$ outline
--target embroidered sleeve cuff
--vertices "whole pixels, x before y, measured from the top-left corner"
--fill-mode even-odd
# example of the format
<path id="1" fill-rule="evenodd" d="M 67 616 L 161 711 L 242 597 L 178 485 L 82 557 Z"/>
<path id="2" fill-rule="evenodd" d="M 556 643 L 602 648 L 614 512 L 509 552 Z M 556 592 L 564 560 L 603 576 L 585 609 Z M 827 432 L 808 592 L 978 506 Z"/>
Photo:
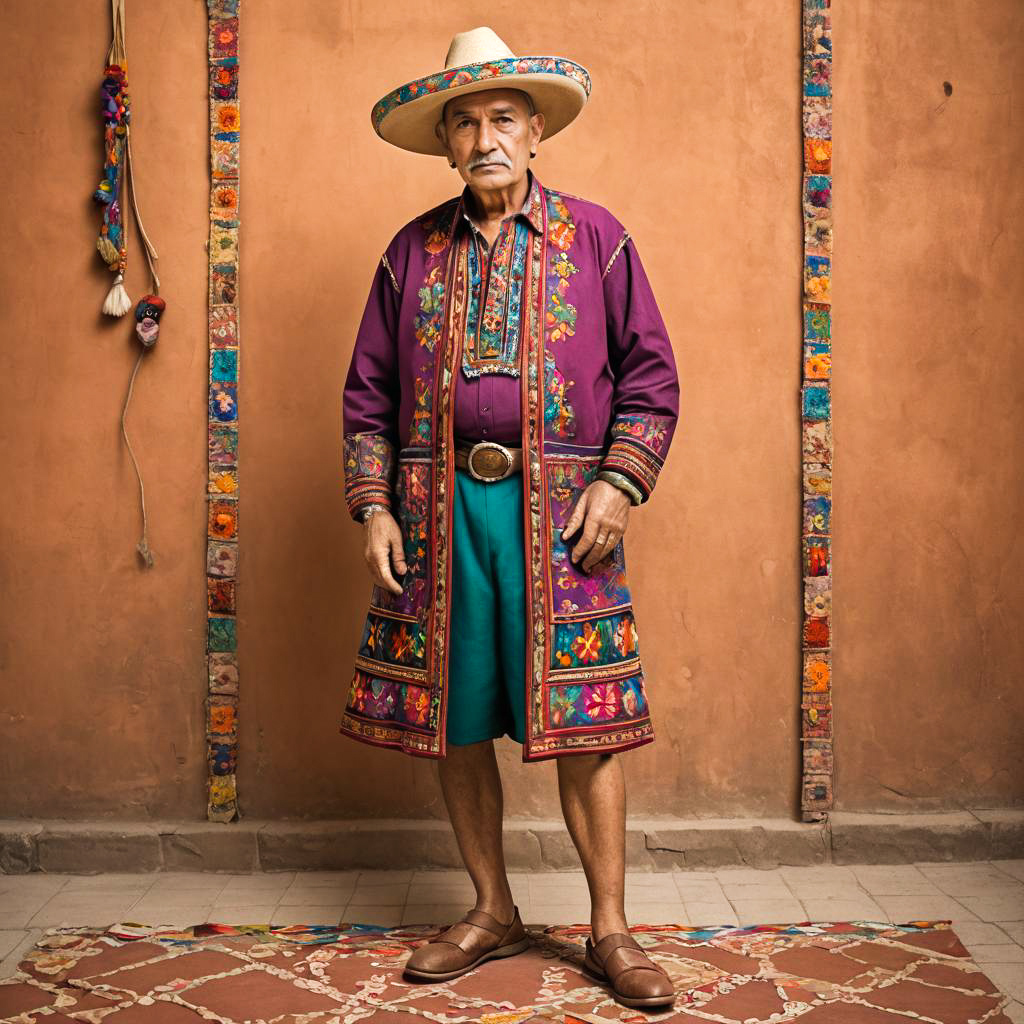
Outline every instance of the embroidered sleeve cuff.
<path id="1" fill-rule="evenodd" d="M 646 413 L 625 413 L 616 417 L 611 428 L 611 442 L 599 470 L 620 474 L 632 483 L 642 495 L 641 503 L 649 499 L 661 470 L 674 426 L 674 418 Z"/>
<path id="2" fill-rule="evenodd" d="M 395 447 L 387 437 L 377 434 L 346 433 L 343 439 L 344 457 L 345 498 L 350 517 L 361 523 L 363 511 L 372 504 L 383 504 L 390 508 L 395 464 Z"/>
<path id="3" fill-rule="evenodd" d="M 642 503 L 644 496 L 638 487 L 630 480 L 622 474 L 618 472 L 609 470 L 600 470 L 596 476 L 601 479 L 612 484 L 622 490 L 630 496 L 633 505 L 637 505 Z"/>

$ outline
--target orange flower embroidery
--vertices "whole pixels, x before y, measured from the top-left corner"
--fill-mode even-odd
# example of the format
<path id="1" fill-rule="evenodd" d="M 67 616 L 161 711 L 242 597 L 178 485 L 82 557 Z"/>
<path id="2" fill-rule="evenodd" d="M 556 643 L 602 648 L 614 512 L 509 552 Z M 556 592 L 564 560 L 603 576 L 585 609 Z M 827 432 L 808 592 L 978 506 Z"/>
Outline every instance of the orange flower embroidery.
<path id="1" fill-rule="evenodd" d="M 590 623 L 585 623 L 583 633 L 574 639 L 572 645 L 573 652 L 580 662 L 588 663 L 597 661 L 602 647 L 599 631 L 594 630 Z"/>
<path id="2" fill-rule="evenodd" d="M 240 127 L 240 112 L 238 108 L 233 106 L 230 106 L 219 109 L 218 118 L 221 130 L 226 131 L 237 131 Z"/>

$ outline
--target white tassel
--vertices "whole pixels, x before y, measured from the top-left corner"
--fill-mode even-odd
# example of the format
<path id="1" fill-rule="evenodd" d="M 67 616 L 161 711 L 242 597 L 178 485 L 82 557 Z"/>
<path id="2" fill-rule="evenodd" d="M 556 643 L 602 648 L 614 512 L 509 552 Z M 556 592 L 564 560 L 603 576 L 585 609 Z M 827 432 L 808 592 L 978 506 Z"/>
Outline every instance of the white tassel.
<path id="1" fill-rule="evenodd" d="M 122 316 L 131 309 L 132 303 L 122 283 L 123 276 L 119 271 L 101 309 L 103 313 L 117 317 Z"/>

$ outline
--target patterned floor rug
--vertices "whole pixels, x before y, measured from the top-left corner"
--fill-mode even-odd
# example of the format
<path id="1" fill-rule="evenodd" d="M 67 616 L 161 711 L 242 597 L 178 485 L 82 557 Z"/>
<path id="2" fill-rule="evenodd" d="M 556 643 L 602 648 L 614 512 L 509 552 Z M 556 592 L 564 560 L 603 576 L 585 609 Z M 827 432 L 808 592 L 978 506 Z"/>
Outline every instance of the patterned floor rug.
<path id="1" fill-rule="evenodd" d="M 1007 1000 L 973 962 L 947 920 L 890 924 L 862 921 L 745 926 L 638 925 L 630 932 L 670 972 L 679 993 L 673 1009 L 633 1011 L 616 1003 L 609 991 L 580 972 L 587 925 L 531 927 L 532 948 L 511 958 L 489 962 L 451 982 L 435 984 L 402 980 L 402 965 L 414 948 L 438 933 L 436 924 L 387 928 L 360 924 L 286 926 L 201 924 L 182 930 L 122 923 L 106 928 L 50 928 L 22 960 L 14 977 L 0 980 L 0 1021 L 47 1024 L 69 1021 L 111 1024 L 198 1024 L 202 1021 L 290 1024 L 399 1024 L 417 1016 L 433 1022 L 515 1024 L 585 1020 L 701 1022 L 720 1024 L 765 1024 L 799 1020 L 805 1024 L 894 1024 L 910 1020 L 940 1024 L 1011 1024 L 1001 1011 Z"/>

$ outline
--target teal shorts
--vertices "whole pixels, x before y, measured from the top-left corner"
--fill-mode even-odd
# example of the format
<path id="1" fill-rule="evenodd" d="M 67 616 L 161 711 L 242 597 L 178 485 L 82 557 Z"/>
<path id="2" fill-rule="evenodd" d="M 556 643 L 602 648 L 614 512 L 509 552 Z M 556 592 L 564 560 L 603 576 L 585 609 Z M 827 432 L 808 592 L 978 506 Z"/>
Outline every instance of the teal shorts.
<path id="1" fill-rule="evenodd" d="M 448 743 L 463 745 L 508 735 L 517 742 L 525 743 L 525 670 L 526 590 L 525 586 L 522 475 L 519 471 L 503 479 L 490 482 L 477 481 L 467 471 L 456 468 L 453 516 L 451 621 L 446 736 Z"/>

